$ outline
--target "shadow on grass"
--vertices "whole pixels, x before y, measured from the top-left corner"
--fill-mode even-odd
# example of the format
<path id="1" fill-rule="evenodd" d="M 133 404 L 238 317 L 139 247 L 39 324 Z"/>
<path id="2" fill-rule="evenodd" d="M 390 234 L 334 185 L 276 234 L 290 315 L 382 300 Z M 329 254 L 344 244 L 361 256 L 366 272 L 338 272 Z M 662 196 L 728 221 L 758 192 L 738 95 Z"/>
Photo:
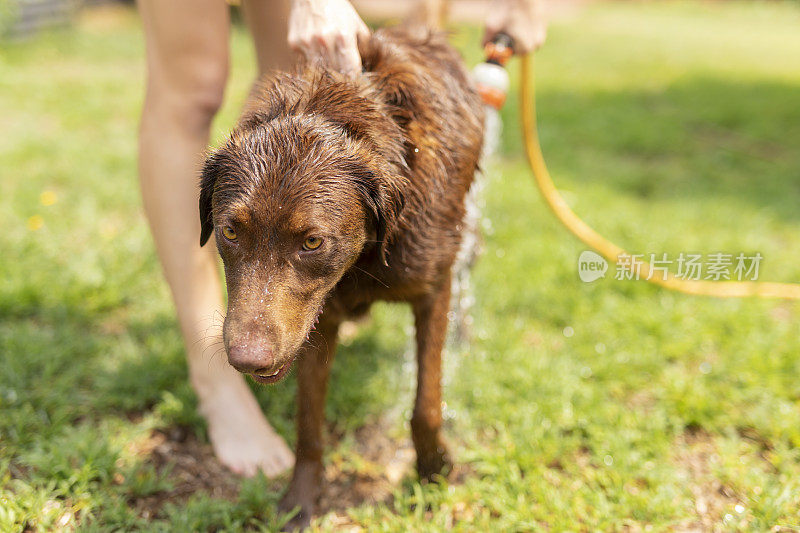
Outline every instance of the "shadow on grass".
<path id="1" fill-rule="evenodd" d="M 735 80 L 699 75 L 686 75 L 669 85 L 649 90 L 553 91 L 542 88 L 538 103 L 540 131 L 544 153 L 558 182 L 561 173 L 566 173 L 573 184 L 601 184 L 615 193 L 650 200 L 679 200 L 686 203 L 718 201 L 744 205 L 756 210 L 768 210 L 774 218 L 795 223 L 800 216 L 800 152 L 796 148 L 800 140 L 800 85 L 786 82 Z M 517 130 L 519 109 L 515 98 L 511 98 L 504 114 L 507 130 Z M 522 147 L 519 135 L 507 135 L 505 149 L 518 154 Z"/>

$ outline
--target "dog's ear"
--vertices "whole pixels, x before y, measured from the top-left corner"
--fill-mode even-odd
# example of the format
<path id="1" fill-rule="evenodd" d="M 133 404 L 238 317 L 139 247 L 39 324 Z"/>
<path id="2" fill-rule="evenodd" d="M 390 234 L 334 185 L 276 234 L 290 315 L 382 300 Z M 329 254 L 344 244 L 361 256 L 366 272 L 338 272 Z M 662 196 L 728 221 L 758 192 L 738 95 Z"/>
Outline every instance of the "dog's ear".
<path id="1" fill-rule="evenodd" d="M 200 246 L 204 246 L 209 239 L 213 231 L 213 218 L 212 203 L 214 191 L 216 183 L 221 171 L 221 166 L 217 158 L 213 154 L 206 159 L 201 172 L 199 204 L 199 212 L 201 225 Z"/>
<path id="2" fill-rule="evenodd" d="M 379 184 L 376 197 L 373 201 L 376 207 L 373 212 L 375 216 L 374 221 L 374 225 L 376 233 L 376 240 L 379 244 L 379 256 L 383 265 L 388 266 L 388 248 L 392 240 L 396 230 L 400 213 L 403 207 L 403 200 L 398 190 L 391 190 L 384 185 Z"/>
<path id="3" fill-rule="evenodd" d="M 357 166 L 350 171 L 350 175 L 354 177 L 357 190 L 366 209 L 372 218 L 372 224 L 376 234 L 375 239 L 378 244 L 379 256 L 382 263 L 388 267 L 388 247 L 391 242 L 397 226 L 400 213 L 403 207 L 403 200 L 400 183 L 404 178 L 398 176 L 394 178 L 379 174 L 365 167 Z"/>

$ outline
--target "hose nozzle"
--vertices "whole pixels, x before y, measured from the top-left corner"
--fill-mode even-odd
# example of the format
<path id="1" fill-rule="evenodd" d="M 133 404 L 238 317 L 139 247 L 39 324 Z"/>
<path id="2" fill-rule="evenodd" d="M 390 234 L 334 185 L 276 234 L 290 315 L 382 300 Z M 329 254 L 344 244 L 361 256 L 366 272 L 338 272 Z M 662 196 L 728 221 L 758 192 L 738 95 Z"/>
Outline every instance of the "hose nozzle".
<path id="1" fill-rule="evenodd" d="M 486 56 L 486 62 L 503 66 L 514 53 L 514 45 L 513 38 L 506 33 L 500 32 L 495 35 L 491 41 L 487 43 L 484 49 Z"/>

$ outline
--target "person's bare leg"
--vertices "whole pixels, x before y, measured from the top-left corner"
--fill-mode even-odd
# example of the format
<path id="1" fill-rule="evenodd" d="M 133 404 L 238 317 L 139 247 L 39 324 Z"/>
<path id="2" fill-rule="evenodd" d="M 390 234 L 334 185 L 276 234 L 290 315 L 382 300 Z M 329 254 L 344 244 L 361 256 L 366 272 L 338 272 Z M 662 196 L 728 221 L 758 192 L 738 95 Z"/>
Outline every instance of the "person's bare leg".
<path id="1" fill-rule="evenodd" d="M 228 70 L 229 13 L 223 0 L 140 0 L 139 5 L 145 29 L 148 74 L 147 89 L 140 130 L 140 177 L 144 206 L 167 281 L 172 291 L 186 348 L 191 382 L 199 398 L 200 409 L 207 421 L 210 439 L 218 459 L 238 474 L 253 475 L 260 467 L 268 476 L 276 475 L 291 467 L 294 461 L 292 454 L 281 437 L 270 427 L 242 376 L 228 365 L 224 352 L 218 353 L 223 305 L 220 279 L 213 245 L 203 248 L 199 247 L 198 172 L 199 158 L 207 143 L 211 122 L 222 101 Z"/>
<path id="2" fill-rule="evenodd" d="M 287 36 L 290 5 L 289 0 L 271 0 L 267 3 L 263 0 L 243 0 L 242 5 L 245 20 L 253 38 L 259 75 L 262 75 L 273 69 L 282 70 L 290 70 L 295 63 L 296 55 L 289 47 Z"/>

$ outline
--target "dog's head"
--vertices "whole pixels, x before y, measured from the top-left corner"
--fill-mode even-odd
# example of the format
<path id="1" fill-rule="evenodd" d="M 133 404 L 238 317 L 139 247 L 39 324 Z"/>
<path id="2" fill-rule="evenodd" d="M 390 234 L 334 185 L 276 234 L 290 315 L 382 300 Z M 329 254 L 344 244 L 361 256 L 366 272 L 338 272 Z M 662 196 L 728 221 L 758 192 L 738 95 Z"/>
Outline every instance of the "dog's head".
<path id="1" fill-rule="evenodd" d="M 261 383 L 280 381 L 316 323 L 327 295 L 366 249 L 374 248 L 383 260 L 402 202 L 399 193 L 403 162 L 403 135 L 381 105 L 370 98 L 367 87 L 328 72 L 312 76 L 284 75 L 259 88 L 229 140 L 207 158 L 202 171 L 200 200 L 201 246 L 213 235 L 224 263 L 228 293 L 228 308 L 222 335 L 230 364 L 242 372 L 250 374 Z"/>

